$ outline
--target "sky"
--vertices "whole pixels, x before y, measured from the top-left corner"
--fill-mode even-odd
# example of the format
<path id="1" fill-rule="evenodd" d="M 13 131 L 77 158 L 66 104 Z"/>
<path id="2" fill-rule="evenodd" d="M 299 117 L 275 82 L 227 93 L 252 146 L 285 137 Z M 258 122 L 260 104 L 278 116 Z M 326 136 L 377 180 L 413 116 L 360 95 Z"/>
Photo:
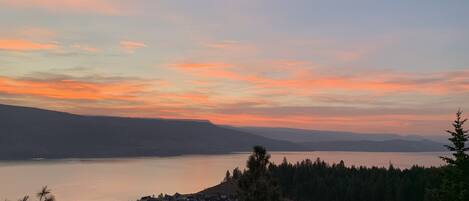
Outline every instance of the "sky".
<path id="1" fill-rule="evenodd" d="M 214 123 L 241 126 L 285 127 L 377 133 L 389 133 L 430 135 L 445 134 L 458 108 L 469 110 L 469 1 L 408 0 L 378 1 L 248 0 L 227 1 L 213 0 L 32 0 L 0 0 L 0 103 L 36 107 L 82 114 L 187 119 L 207 119 Z"/>

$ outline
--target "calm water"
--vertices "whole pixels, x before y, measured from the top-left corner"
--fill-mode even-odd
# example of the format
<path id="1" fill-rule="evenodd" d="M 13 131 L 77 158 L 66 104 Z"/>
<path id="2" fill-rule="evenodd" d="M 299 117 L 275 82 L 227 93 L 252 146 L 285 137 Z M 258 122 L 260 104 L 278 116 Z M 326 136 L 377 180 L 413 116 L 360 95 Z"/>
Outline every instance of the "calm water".
<path id="1" fill-rule="evenodd" d="M 171 157 L 108 159 L 80 160 L 76 159 L 62 160 L 31 161 L 15 162 L 0 162 L 0 200 L 8 199 L 15 200 L 26 194 L 33 195 L 42 185 L 47 185 L 51 188 L 59 201 L 126 201 L 135 200 L 142 196 L 163 193 L 172 194 L 176 192 L 185 193 L 196 192 L 219 183 L 223 178 L 227 169 L 232 169 L 236 167 L 244 167 L 248 154 L 243 152 L 238 154 L 202 156 L 198 155 Z M 426 166 L 438 166 L 442 164 L 441 160 L 437 157 L 444 153 L 379 153 L 357 152 L 272 152 L 273 162 L 280 163 L 283 157 L 287 157 L 289 161 L 294 162 L 308 158 L 313 159 L 318 157 L 330 163 L 344 160 L 346 165 L 367 166 L 388 166 L 390 162 L 396 167 L 407 168 L 415 164 Z"/>

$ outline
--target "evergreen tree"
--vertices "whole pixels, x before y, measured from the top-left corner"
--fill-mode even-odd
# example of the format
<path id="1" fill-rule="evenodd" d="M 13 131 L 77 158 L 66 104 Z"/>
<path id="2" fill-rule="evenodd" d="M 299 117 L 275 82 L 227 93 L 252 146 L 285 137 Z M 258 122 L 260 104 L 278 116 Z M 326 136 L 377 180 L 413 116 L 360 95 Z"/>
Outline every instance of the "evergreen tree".
<path id="1" fill-rule="evenodd" d="M 239 191 L 238 194 L 240 201 L 280 201 L 280 192 L 279 188 L 273 180 L 267 167 L 270 165 L 270 156 L 263 147 L 259 146 L 255 146 L 252 154 L 249 158 L 247 165 L 247 169 L 241 177 L 238 182 Z"/>
<path id="2" fill-rule="evenodd" d="M 234 180 L 238 180 L 242 175 L 242 173 L 237 166 L 234 170 L 233 168 L 233 172 L 232 177 Z"/>
<path id="3" fill-rule="evenodd" d="M 448 150 L 452 152 L 453 157 L 441 157 L 447 164 L 445 178 L 442 185 L 440 194 L 439 199 L 445 201 L 469 201 L 469 156 L 467 152 L 469 148 L 466 144 L 469 138 L 468 131 L 464 129 L 464 123 L 468 120 L 462 118 L 462 111 L 458 110 L 456 114 L 456 119 L 453 123 L 454 130 L 446 130 L 452 136 L 448 139 L 453 145 L 445 145 Z"/>
<path id="4" fill-rule="evenodd" d="M 313 161 L 307 159 L 302 161 L 292 164 L 285 161 L 278 165 L 272 165 L 269 171 L 279 184 L 283 197 L 291 200 L 300 201 L 381 201 L 435 201 L 434 191 L 430 191 L 427 189 L 436 189 L 440 186 L 441 180 L 442 168 L 427 168 L 415 166 L 409 169 L 402 169 L 391 166 L 389 168 L 367 167 L 347 167 L 343 161 L 330 165 L 319 159 Z"/>
<path id="5" fill-rule="evenodd" d="M 232 178 L 230 173 L 229 170 L 227 170 L 225 176 L 225 177 L 223 182 L 227 182 L 231 180 L 231 178 Z"/>
<path id="6" fill-rule="evenodd" d="M 453 145 L 445 145 L 449 151 L 453 152 L 452 154 L 455 158 L 445 157 L 440 157 L 450 165 L 453 165 L 461 168 L 465 166 L 469 160 L 469 155 L 465 152 L 469 151 L 469 147 L 466 146 L 466 141 L 467 143 L 469 137 L 468 134 L 469 130 L 465 130 L 463 126 L 467 119 L 462 119 L 462 112 L 460 109 L 456 114 L 456 119 L 453 123 L 454 131 L 448 130 L 447 131 L 451 136 L 449 139 Z"/>

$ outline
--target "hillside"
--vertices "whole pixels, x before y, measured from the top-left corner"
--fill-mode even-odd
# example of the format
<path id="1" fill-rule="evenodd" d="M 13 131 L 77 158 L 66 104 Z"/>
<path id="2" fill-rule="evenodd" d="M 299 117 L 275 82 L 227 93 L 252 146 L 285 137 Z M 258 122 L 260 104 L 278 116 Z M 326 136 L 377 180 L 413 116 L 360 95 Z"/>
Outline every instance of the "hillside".
<path id="1" fill-rule="evenodd" d="M 159 119 L 128 118 L 96 116 L 85 116 L 53 111 L 24 107 L 5 105 L 0 105 L 0 160 L 43 158 L 123 157 L 132 156 L 162 156 L 186 154 L 218 154 L 242 151 L 249 151 L 253 145 L 262 145 L 267 147 L 271 150 L 299 150 L 299 146 L 294 143 L 270 139 L 240 131 L 230 129 L 217 126 L 207 121 Z"/>

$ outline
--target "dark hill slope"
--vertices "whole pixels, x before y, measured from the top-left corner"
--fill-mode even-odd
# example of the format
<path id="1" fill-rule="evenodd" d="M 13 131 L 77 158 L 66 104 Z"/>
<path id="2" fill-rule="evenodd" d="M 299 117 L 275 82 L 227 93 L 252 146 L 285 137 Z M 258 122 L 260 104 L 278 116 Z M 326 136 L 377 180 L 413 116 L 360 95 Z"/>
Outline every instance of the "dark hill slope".
<path id="1" fill-rule="evenodd" d="M 6 105 L 0 105 L 0 160 L 39 158 L 104 157 L 151 156 L 163 156 L 185 154 L 214 154 L 241 151 L 249 151 L 253 145 L 264 145 L 270 150 L 299 150 L 299 146 L 295 143 L 271 139 L 227 128 L 217 126 L 207 121 L 158 119 L 127 118 L 95 116 L 84 116 L 39 109 Z"/>

